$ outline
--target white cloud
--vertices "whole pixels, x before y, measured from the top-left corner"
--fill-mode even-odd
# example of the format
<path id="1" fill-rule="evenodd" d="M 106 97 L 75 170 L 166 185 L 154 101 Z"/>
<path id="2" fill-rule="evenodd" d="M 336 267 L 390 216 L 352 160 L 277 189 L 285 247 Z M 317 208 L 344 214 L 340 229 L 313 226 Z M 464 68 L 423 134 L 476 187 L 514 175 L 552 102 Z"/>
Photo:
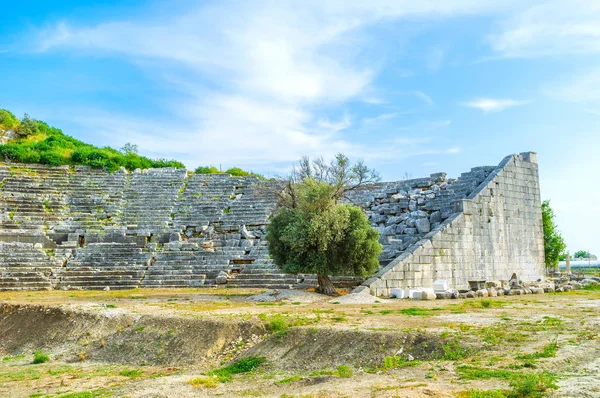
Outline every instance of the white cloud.
<path id="1" fill-rule="evenodd" d="M 483 98 L 474 99 L 474 100 L 463 103 L 463 105 L 469 107 L 481 110 L 485 113 L 494 112 L 498 112 L 517 106 L 524 105 L 529 101 L 523 101 L 508 99 L 501 99 L 487 98 L 483 97 Z"/>
<path id="2" fill-rule="evenodd" d="M 517 11 L 512 17 L 500 24 L 499 32 L 489 37 L 493 49 L 503 57 L 516 58 L 527 58 L 558 55 L 600 53 L 600 2 L 593 0 L 554 0 L 540 2 L 521 11 Z"/>
<path id="3" fill-rule="evenodd" d="M 445 151 L 449 154 L 457 154 L 461 152 L 463 150 L 459 147 L 455 146 L 448 149 Z"/>
<path id="4" fill-rule="evenodd" d="M 129 115 L 110 115 L 117 123 L 97 125 L 101 112 L 90 112 L 81 118 L 82 128 L 114 136 L 122 134 L 138 144 L 141 150 L 160 156 L 176 153 L 190 165 L 215 162 L 225 159 L 240 165 L 251 162 L 293 161 L 303 154 L 311 155 L 342 151 L 365 153 L 364 146 L 349 143 L 343 131 L 350 127 L 350 118 L 332 122 L 326 112 L 363 97 L 367 103 L 381 103 L 376 91 L 370 86 L 378 70 L 358 55 L 371 44 L 361 29 L 379 22 L 408 17 L 448 17 L 485 12 L 497 7 L 494 1 L 468 0 L 419 2 L 394 0 L 374 0 L 367 3 L 360 2 L 307 0 L 302 2 L 290 1 L 258 1 L 247 5 L 237 2 L 221 2 L 211 5 L 197 6 L 154 16 L 146 11 L 127 21 L 107 21 L 88 27 L 65 21 L 38 32 L 33 46 L 37 52 L 65 52 L 96 57 L 118 57 L 133 63 L 161 84 L 176 90 L 180 95 L 163 99 L 164 105 L 173 114 L 174 120 L 139 120 Z M 427 96 L 414 93 L 427 103 L 431 101 Z M 396 116 L 382 114 L 379 120 Z"/>

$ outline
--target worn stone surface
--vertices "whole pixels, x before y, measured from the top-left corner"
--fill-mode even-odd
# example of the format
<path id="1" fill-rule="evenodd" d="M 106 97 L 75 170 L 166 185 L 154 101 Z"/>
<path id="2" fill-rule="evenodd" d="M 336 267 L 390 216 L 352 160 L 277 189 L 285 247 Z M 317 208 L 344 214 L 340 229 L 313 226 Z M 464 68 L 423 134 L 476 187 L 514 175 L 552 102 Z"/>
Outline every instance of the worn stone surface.
<path id="1" fill-rule="evenodd" d="M 513 273 L 517 273 L 519 281 L 532 282 L 544 277 L 545 273 L 538 168 L 535 153 L 530 152 L 506 157 L 497 167 L 487 167 L 475 168 L 458 179 L 431 189 L 436 183 L 429 181 L 422 181 L 421 195 L 430 190 L 436 196 L 423 207 L 415 210 L 407 209 L 400 214 L 394 213 L 394 217 L 401 217 L 405 214 L 407 226 L 400 235 L 407 246 L 399 252 L 389 249 L 383 255 L 394 259 L 376 275 L 376 279 L 365 282 L 375 296 L 386 296 L 390 287 L 430 287 L 436 279 L 446 279 L 454 289 L 469 289 L 469 282 L 494 282 L 487 287 L 505 286 Z M 407 233 L 410 228 L 410 220 L 418 220 L 417 211 L 428 213 L 431 221 L 434 212 L 439 211 L 442 222 L 425 235 L 420 235 L 416 228 Z M 381 199 L 374 199 L 378 205 L 367 207 L 372 213 L 384 215 L 391 203 L 384 203 Z M 418 195 L 418 192 L 408 190 L 405 195 Z M 384 264 L 387 258 L 382 259 Z"/>
<path id="2" fill-rule="evenodd" d="M 275 181 L 263 182 L 253 177 L 234 177 L 227 175 L 200 175 L 177 169 L 155 169 L 108 173 L 82 166 L 0 165 L 0 290 L 47 289 L 123 289 L 139 287 L 189 287 L 215 284 L 221 272 L 227 273 L 227 285 L 286 289 L 316 286 L 316 276 L 283 274 L 269 257 L 265 239 L 267 220 L 276 207 Z M 373 226 L 379 230 L 384 250 L 380 258 L 381 270 L 364 284 L 373 295 L 388 296 L 392 288 L 431 288 L 434 280 L 448 280 L 451 288 L 468 289 L 470 281 L 494 281 L 494 288 L 507 281 L 515 271 L 524 282 L 543 276 L 543 247 L 539 190 L 535 153 L 508 156 L 499 166 L 477 167 L 455 179 L 447 179 L 445 173 L 437 173 L 425 178 L 374 184 L 351 191 L 347 200 L 362 207 Z M 354 286 L 360 282 L 354 278 L 338 277 L 333 281 L 340 286 Z"/>

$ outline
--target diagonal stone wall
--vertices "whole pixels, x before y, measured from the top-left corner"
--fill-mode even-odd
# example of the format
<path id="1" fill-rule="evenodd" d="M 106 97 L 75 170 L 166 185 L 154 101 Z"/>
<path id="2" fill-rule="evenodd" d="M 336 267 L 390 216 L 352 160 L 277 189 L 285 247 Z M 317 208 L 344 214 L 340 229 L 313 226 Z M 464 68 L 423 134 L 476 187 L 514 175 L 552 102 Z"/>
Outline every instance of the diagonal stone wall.
<path id="1" fill-rule="evenodd" d="M 391 288 L 431 287 L 437 279 L 449 280 L 451 286 L 458 289 L 469 289 L 470 282 L 485 281 L 508 281 L 514 272 L 524 281 L 533 281 L 544 277 L 544 254 L 538 169 L 535 153 L 530 152 L 506 157 L 467 198 L 455 202 L 457 212 L 448 218 L 382 269 L 372 278 L 362 284 L 375 296 L 389 296 Z"/>
<path id="2" fill-rule="evenodd" d="M 139 287 L 188 287 L 226 283 L 231 286 L 294 288 L 315 286 L 315 275 L 283 275 L 269 257 L 264 235 L 269 216 L 275 209 L 274 181 L 264 182 L 252 177 L 232 177 L 228 175 L 199 175 L 176 169 L 152 169 L 130 173 L 121 172 L 109 173 L 84 167 L 56 167 L 0 164 L 0 290 L 71 288 L 98 289 L 125 289 Z M 437 173 L 425 178 L 369 185 L 348 193 L 346 200 L 362 207 L 379 233 L 384 252 L 379 259 L 383 267 L 375 277 L 364 284 L 373 294 L 387 295 L 392 287 L 430 287 L 434 279 L 448 279 L 453 287 L 466 287 L 471 280 L 507 279 L 513 271 L 524 279 L 534 279 L 542 275 L 543 253 L 539 191 L 535 153 L 507 157 L 498 167 L 476 167 L 454 179 L 446 178 L 446 173 Z M 349 286 L 361 283 L 353 278 L 337 278 L 337 284 Z"/>

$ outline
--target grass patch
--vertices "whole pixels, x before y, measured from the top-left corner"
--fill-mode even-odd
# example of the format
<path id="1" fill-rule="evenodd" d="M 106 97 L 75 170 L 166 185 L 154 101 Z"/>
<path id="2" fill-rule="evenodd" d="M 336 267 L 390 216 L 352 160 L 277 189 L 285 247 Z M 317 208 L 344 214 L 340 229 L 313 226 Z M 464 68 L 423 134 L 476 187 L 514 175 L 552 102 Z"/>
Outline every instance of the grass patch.
<path id="1" fill-rule="evenodd" d="M 518 374 L 517 372 L 500 369 L 490 368 L 486 368 L 464 365 L 457 368 L 457 373 L 461 379 L 466 380 L 495 379 L 493 378 L 508 380 L 512 379 Z"/>
<path id="2" fill-rule="evenodd" d="M 238 374 L 251 372 L 255 370 L 260 366 L 266 361 L 266 357 L 250 357 L 241 359 L 230 365 L 215 370 L 209 373 L 209 376 L 217 376 L 220 382 L 225 382 L 230 381 L 233 375 Z"/>
<path id="3" fill-rule="evenodd" d="M 218 384 L 218 378 L 213 376 L 200 376 L 202 377 L 198 377 L 188 380 L 188 384 L 195 388 L 216 388 Z"/>
<path id="4" fill-rule="evenodd" d="M 144 372 L 143 370 L 139 369 L 125 369 L 121 371 L 120 370 L 119 375 L 122 376 L 131 378 L 135 378 L 141 376 Z"/>
<path id="5" fill-rule="evenodd" d="M 507 392 L 503 390 L 489 390 L 485 391 L 479 390 L 470 390 L 459 393 L 456 398 L 507 398 Z"/>
<path id="6" fill-rule="evenodd" d="M 590 283 L 583 287 L 583 290 L 590 291 L 599 291 L 600 293 L 600 283 Z"/>
<path id="7" fill-rule="evenodd" d="M 555 357 L 558 347 L 556 343 L 548 344 L 540 351 L 529 354 L 522 355 L 518 355 L 516 358 L 520 360 L 534 360 L 544 358 L 548 358 Z"/>
<path id="8" fill-rule="evenodd" d="M 435 315 L 433 311 L 438 311 L 443 309 L 434 308 L 436 309 L 421 308 L 415 307 L 409 307 L 411 308 L 402 309 L 398 312 L 403 315 L 416 316 L 431 316 Z"/>
<path id="9" fill-rule="evenodd" d="M 58 396 L 61 398 L 90 398 L 107 397 L 112 395 L 109 390 L 103 389 L 97 389 L 93 390 L 80 392 L 70 393 L 63 395 Z"/>
<path id="10" fill-rule="evenodd" d="M 26 356 L 24 354 L 20 354 L 15 356 L 10 355 L 5 357 L 0 360 L 2 361 L 11 361 L 21 359 L 22 359 Z"/>
<path id="11" fill-rule="evenodd" d="M 27 369 L 23 370 L 19 369 L 20 370 L 12 370 L 4 373 L 0 373 L 0 382 L 6 382 L 31 380 L 35 380 L 39 379 L 41 374 L 39 370 L 33 369 Z"/>
<path id="12" fill-rule="evenodd" d="M 336 370 L 339 377 L 345 378 L 349 378 L 353 376 L 353 371 L 349 366 L 343 365 L 339 365 Z"/>
<path id="13" fill-rule="evenodd" d="M 446 360 L 450 360 L 452 361 L 465 359 L 467 357 L 471 354 L 469 350 L 461 346 L 460 346 L 458 342 L 451 342 L 442 346 L 444 353 L 442 359 Z"/>
<path id="14" fill-rule="evenodd" d="M 286 384 L 301 380 L 302 378 L 302 377 L 298 375 L 293 375 L 295 376 L 288 377 L 275 382 L 273 383 L 276 384 Z"/>
<path id="15" fill-rule="evenodd" d="M 49 355 L 39 350 L 34 351 L 34 355 L 33 364 L 40 364 L 48 362 L 50 360 Z"/>
<path id="16" fill-rule="evenodd" d="M 409 361 L 405 359 L 398 356 L 390 356 L 385 358 L 383 363 L 382 370 L 395 369 L 410 367 L 414 367 L 420 364 L 422 362 L 418 360 Z"/>

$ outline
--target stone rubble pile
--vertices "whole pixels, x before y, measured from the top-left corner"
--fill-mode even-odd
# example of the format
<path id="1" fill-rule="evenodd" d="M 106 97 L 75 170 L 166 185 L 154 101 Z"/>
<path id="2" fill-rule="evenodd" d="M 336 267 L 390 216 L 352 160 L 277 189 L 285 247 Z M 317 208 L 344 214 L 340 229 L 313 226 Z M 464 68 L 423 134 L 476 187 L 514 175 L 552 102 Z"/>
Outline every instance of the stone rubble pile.
<path id="1" fill-rule="evenodd" d="M 397 257 L 410 246 L 419 241 L 432 230 L 439 227 L 441 223 L 459 210 L 455 205 L 457 201 L 465 198 L 480 185 L 496 167 L 490 166 L 472 168 L 470 172 L 462 173 L 458 179 L 446 179 L 446 172 L 431 174 L 429 178 L 423 178 L 387 183 L 380 183 L 361 188 L 348 192 L 347 201 L 363 207 L 371 223 L 380 232 L 380 243 L 384 246 L 384 250 L 380 257 L 380 264 L 385 265 Z"/>

